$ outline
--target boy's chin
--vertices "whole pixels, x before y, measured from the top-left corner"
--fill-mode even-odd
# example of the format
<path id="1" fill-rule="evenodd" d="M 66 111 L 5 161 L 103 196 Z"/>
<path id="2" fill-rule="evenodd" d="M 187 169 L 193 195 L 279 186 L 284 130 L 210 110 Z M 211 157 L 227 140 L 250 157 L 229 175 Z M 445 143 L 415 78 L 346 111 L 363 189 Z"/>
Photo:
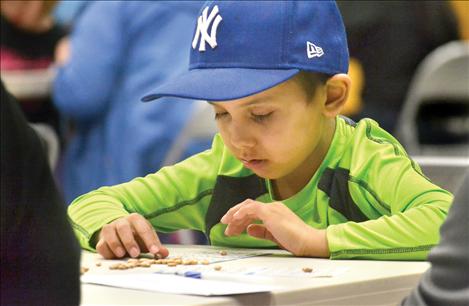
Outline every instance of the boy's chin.
<path id="1" fill-rule="evenodd" d="M 260 171 L 256 171 L 252 170 L 254 174 L 255 174 L 259 177 L 265 179 L 271 180 L 275 180 L 281 178 L 281 176 L 277 174 L 273 173 L 273 171 L 269 170 Z"/>

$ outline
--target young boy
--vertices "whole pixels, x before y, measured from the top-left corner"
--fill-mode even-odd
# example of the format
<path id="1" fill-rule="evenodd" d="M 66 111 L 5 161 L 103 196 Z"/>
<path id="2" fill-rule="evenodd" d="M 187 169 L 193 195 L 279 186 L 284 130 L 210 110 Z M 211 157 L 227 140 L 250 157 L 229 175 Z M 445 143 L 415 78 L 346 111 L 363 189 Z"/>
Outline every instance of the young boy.
<path id="1" fill-rule="evenodd" d="M 137 256 L 142 250 L 168 256 L 168 250 L 160 244 L 155 230 L 165 232 L 181 229 L 203 230 L 213 245 L 240 247 L 281 247 L 299 256 L 409 260 L 426 258 L 429 249 L 438 242 L 438 230 L 446 215 L 452 199 L 451 194 L 431 183 L 393 137 L 368 118 L 357 123 L 338 115 L 347 98 L 350 86 L 346 35 L 339 12 L 334 2 L 311 1 L 235 2 L 214 1 L 205 4 L 197 21 L 191 49 L 190 71 L 160 87 L 142 100 L 147 101 L 166 96 L 207 100 L 213 105 L 220 134 L 214 138 L 212 149 L 150 175 L 114 187 L 104 187 L 75 199 L 69 209 L 69 215 L 83 248 L 97 251 L 106 258 Z"/>

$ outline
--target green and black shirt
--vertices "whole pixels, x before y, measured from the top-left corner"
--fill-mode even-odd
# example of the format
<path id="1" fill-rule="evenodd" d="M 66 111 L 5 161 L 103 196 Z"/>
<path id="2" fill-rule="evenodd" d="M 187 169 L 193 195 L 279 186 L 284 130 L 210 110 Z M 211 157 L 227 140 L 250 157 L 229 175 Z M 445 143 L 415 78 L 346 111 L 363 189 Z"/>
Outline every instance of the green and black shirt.
<path id="1" fill-rule="evenodd" d="M 372 120 L 364 119 L 357 124 L 343 117 L 337 117 L 335 134 L 327 154 L 320 167 L 305 187 L 294 196 L 282 201 L 306 223 L 315 228 L 327 229 L 327 239 L 332 259 L 355 258 L 393 260 L 425 260 L 428 250 L 439 242 L 439 228 L 446 216 L 452 200 L 452 195 L 429 181 L 422 173 L 418 165 L 411 160 L 398 142 Z M 275 201 L 269 180 L 258 177 L 231 154 L 218 134 L 214 139 L 212 148 L 173 166 L 166 167 L 153 174 L 111 187 L 104 187 L 77 198 L 69 208 L 70 219 L 81 244 L 85 249 L 94 250 L 90 242 L 92 235 L 104 225 L 116 219 L 135 212 L 145 216 L 157 231 L 168 232 L 180 229 L 192 229 L 205 232 L 212 245 L 240 247 L 275 247 L 272 242 L 251 237 L 246 234 L 234 237 L 224 236 L 225 225 L 218 222 L 229 208 L 249 198 L 266 203 Z"/>

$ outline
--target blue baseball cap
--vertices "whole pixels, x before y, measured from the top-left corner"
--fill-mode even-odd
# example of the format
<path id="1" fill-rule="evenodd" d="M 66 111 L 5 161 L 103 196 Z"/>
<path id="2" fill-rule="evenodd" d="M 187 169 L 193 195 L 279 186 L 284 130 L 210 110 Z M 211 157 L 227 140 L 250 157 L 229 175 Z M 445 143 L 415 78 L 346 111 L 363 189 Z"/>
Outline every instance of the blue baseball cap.
<path id="1" fill-rule="evenodd" d="M 207 1 L 203 6 L 197 19 L 191 49 L 189 71 L 159 86 L 151 93 L 141 99 L 146 102 L 165 96 L 213 101 L 221 101 L 237 99 L 252 95 L 270 88 L 291 78 L 301 71 L 317 72 L 332 75 L 339 73 L 347 73 L 349 59 L 345 28 L 339 11 L 335 2 L 331 1 Z"/>

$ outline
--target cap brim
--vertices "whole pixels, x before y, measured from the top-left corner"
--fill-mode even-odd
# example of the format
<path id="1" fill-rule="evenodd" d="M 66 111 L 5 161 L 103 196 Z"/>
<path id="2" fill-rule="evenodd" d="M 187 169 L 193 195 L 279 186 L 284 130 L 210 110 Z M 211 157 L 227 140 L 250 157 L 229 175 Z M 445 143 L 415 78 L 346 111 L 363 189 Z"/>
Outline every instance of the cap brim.
<path id="1" fill-rule="evenodd" d="M 225 68 L 205 68 L 203 69 L 193 69 L 184 74 L 177 77 L 158 87 L 151 93 L 145 96 L 141 100 L 145 102 L 151 101 L 163 97 L 177 97 L 181 98 L 214 101 L 224 101 L 237 99 L 252 95 L 268 89 L 289 79 L 298 73 L 300 69 L 285 69 L 281 70 L 267 69 Z"/>

